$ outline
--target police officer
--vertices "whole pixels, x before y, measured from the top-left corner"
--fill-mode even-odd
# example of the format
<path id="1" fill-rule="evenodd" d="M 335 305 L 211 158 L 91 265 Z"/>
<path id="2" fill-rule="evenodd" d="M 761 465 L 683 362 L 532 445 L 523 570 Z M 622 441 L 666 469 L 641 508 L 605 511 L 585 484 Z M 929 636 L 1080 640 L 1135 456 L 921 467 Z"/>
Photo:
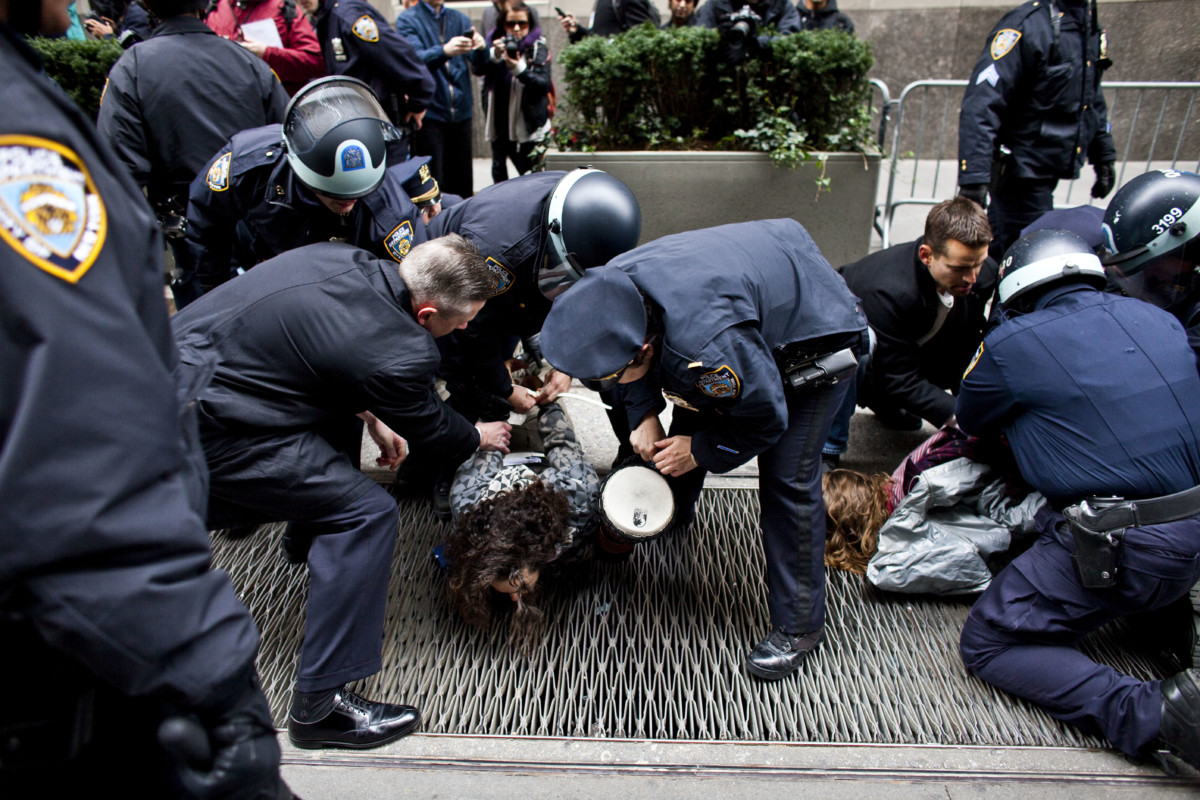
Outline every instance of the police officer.
<path id="1" fill-rule="evenodd" d="M 409 733 L 421 719 L 414 707 L 367 701 L 344 685 L 381 669 L 382 631 L 399 513 L 391 495 L 358 469 L 362 419 L 383 453 L 380 464 L 395 468 L 404 457 L 404 437 L 437 452 L 452 469 L 478 449 L 507 451 L 509 425 L 499 422 L 474 426 L 443 404 L 434 389 L 435 339 L 466 324 L 484 303 L 492 282 L 474 246 L 452 235 L 417 246 L 400 265 L 344 244 L 320 243 L 285 253 L 197 300 L 174 317 L 175 334 L 186 363 L 216 363 L 213 384 L 198 397 L 200 433 L 211 474 L 208 525 L 214 529 L 288 519 L 288 535 L 310 568 L 307 618 L 287 730 L 294 744 L 302 748 L 378 746 Z"/>
<path id="2" fill-rule="evenodd" d="M 313 17 L 327 72 L 332 75 L 345 75 L 360 79 L 372 88 L 394 125 L 403 132 L 420 128 L 427 108 L 434 96 L 434 81 L 429 71 L 410 43 L 392 28 L 373 6 L 363 0 L 298 0 L 298 5 Z M 407 158 L 408 145 L 406 136 L 388 151 L 395 164 Z"/>
<path id="3" fill-rule="evenodd" d="M 1116 155 L 1100 85 L 1101 75 L 1109 64 L 1105 34 L 1098 26 L 1095 0 L 1030 0 L 1004 16 L 993 30 L 968 82 L 959 117 L 959 192 L 984 206 L 990 193 L 989 220 L 995 237 L 990 252 L 997 261 L 1028 224 L 1053 207 L 1052 194 L 1059 179 L 1076 179 L 1086 158 L 1093 166 L 1096 178 L 1090 194 L 1097 199 L 1107 196 L 1114 187 Z"/>
<path id="4" fill-rule="evenodd" d="M 243 130 L 283 121 L 289 97 L 266 64 L 244 48 L 218 36 L 199 19 L 207 0 L 147 0 L 147 7 L 161 22 L 144 46 L 126 52 L 112 68 L 102 100 L 97 126 L 139 185 L 146 189 L 176 259 L 176 274 L 190 273 L 190 257 L 183 235 L 190 184 L 212 156 L 233 135 Z M 178 306 L 186 305 L 193 297 L 175 298 Z"/>
<path id="5" fill-rule="evenodd" d="M 599 266 L 636 245 L 641 229 L 641 212 L 635 196 L 623 182 L 597 169 L 579 169 L 568 172 L 554 171 L 526 175 L 488 187 L 475 196 L 442 211 L 429 226 L 430 238 L 457 232 L 478 245 L 494 278 L 490 301 L 464 331 L 456 331 L 443 342 L 443 374 L 453 407 L 470 419 L 503 420 L 513 411 L 527 413 L 537 404 L 545 404 L 569 389 L 571 377 L 553 369 L 546 377 L 546 385 L 535 395 L 513 384 L 505 365 L 519 340 L 532 340 L 540 331 L 553 298 L 590 267 Z M 444 518 L 449 515 L 448 494 L 451 475 L 435 476 L 435 511 Z M 404 470 L 410 481 L 415 469 Z"/>
<path id="6" fill-rule="evenodd" d="M 624 385 L 634 450 L 677 484 L 676 515 L 690 516 L 706 471 L 726 472 L 758 456 L 761 518 L 772 630 L 746 657 L 746 669 L 757 677 L 776 680 L 794 672 L 823 639 L 825 514 L 820 485 L 820 451 L 866 332 L 866 321 L 853 296 L 799 223 L 787 219 L 743 223 L 677 234 L 645 244 L 591 271 L 553 303 L 540 338 L 546 361 L 597 390 Z M 670 437 L 664 433 L 658 420 L 665 394 L 675 405 Z"/>
<path id="7" fill-rule="evenodd" d="M 1192 348 L 1200 359 L 1200 278 L 1195 271 L 1200 264 L 1200 175 L 1174 170 L 1155 170 L 1132 179 L 1117 191 L 1105 212 L 1103 228 L 1109 253 L 1103 260 L 1108 274 L 1118 286 L 1128 294 L 1168 310 L 1184 325 Z"/>
<path id="8" fill-rule="evenodd" d="M 1163 741 L 1195 766 L 1200 764 L 1200 674 L 1191 669 L 1165 681 L 1142 681 L 1092 661 L 1075 647 L 1084 636 L 1104 624 L 1135 611 L 1156 611 L 1185 595 L 1200 574 L 1200 446 L 1200 377 L 1180 324 L 1168 314 L 1145 303 L 1103 292 L 1105 272 L 1085 240 L 1069 232 L 1042 230 L 1018 239 L 1002 262 L 998 291 L 1003 321 L 987 335 L 963 380 L 955 411 L 960 428 L 972 436 L 1006 435 L 1023 479 L 1049 499 L 1038 542 L 997 575 L 971 611 L 960 638 L 964 665 L 981 679 L 1044 708 L 1052 716 L 1101 735 L 1132 757 Z"/>
<path id="9" fill-rule="evenodd" d="M 41 63 L 20 34 L 59 34 L 68 26 L 67 0 L 0 4 L 0 104 L 13 111 L 0 120 L 0 158 L 4 171 L 0 208 L 0 550 L 0 640 L 5 643 L 0 676 L 7 693 L 0 707 L 0 797 L 108 796 L 265 799 L 291 796 L 278 774 L 279 751 L 268 707 L 254 676 L 257 630 L 223 573 L 209 570 L 210 552 L 203 521 L 204 474 L 185 400 L 208 376 L 201 370 L 180 369 L 163 302 L 160 239 L 151 210 L 114 155 L 73 103 L 41 74 Z M 155 739 L 163 721 L 170 751 Z M 168 756 L 190 751 L 192 766 Z"/>
<path id="10" fill-rule="evenodd" d="M 309 84 L 290 101 L 283 126 L 270 125 L 237 133 L 191 184 L 186 233 L 194 262 L 196 287 L 202 293 L 228 280 L 236 266 L 245 269 L 288 250 L 317 241 L 342 241 L 367 249 L 379 257 L 401 261 L 415 244 L 425 241 L 425 230 L 418 211 L 403 187 L 414 165 L 410 161 L 388 170 L 384 148 L 397 134 L 368 87 L 357 79 L 333 76 Z"/>

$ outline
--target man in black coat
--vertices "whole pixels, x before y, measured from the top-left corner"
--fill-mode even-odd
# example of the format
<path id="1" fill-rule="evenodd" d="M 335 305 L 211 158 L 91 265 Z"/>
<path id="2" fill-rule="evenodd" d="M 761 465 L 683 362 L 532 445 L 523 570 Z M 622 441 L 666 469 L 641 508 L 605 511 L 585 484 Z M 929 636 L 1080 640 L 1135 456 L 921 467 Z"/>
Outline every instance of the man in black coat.
<path id="1" fill-rule="evenodd" d="M 853 35 L 855 30 L 854 25 L 847 15 L 838 10 L 837 0 L 798 0 L 797 9 L 800 19 L 801 30 L 824 30 L 831 29 L 842 30 Z"/>
<path id="2" fill-rule="evenodd" d="M 649 0 L 597 0 L 591 18 L 589 26 L 580 25 L 572 13 L 559 17 L 559 21 L 572 43 L 577 42 L 589 35 L 612 36 L 626 31 L 648 21 L 658 28 L 661 23 L 661 17 L 654 3 Z"/>
<path id="3" fill-rule="evenodd" d="M 1108 125 L 1106 104 L 1100 87 L 1101 74 L 1109 65 L 1106 36 L 1097 21 L 1095 0 L 1058 0 L 1054 3 L 1031 0 L 1005 15 L 995 26 L 967 84 L 960 115 L 958 156 L 960 193 L 984 205 L 990 195 L 989 219 L 994 237 L 990 253 L 997 261 L 1024 228 L 1053 207 L 1052 194 L 1059 179 L 1077 179 L 1085 160 L 1093 165 L 1096 177 L 1091 193 L 1094 198 L 1106 197 L 1114 188 L 1116 152 Z"/>
<path id="4" fill-rule="evenodd" d="M 916 430 L 924 419 L 939 427 L 953 419 L 954 399 L 963 371 L 982 338 L 985 324 L 985 307 L 995 287 L 996 265 L 986 254 L 991 235 L 984 209 L 972 201 L 959 197 L 935 205 L 927 217 L 924 237 L 877 252 L 840 270 L 852 292 L 860 298 L 870 326 L 874 345 L 871 355 L 860 362 L 856 394 L 852 388 L 840 408 L 823 451 L 825 463 L 833 465 L 846 448 L 850 418 L 856 404 L 872 408 L 885 426 Z"/>
<path id="5" fill-rule="evenodd" d="M 465 326 L 483 305 L 493 286 L 490 274 L 476 248 L 460 236 L 449 236 L 417 246 L 400 265 L 344 244 L 320 243 L 290 251 L 201 297 L 173 318 L 183 362 L 216 367 L 212 383 L 197 399 L 200 434 L 210 472 L 208 525 L 215 529 L 288 519 L 293 558 L 306 557 L 310 573 L 307 616 L 288 726 L 290 739 L 301 748 L 377 746 L 409 733 L 421 719 L 417 708 L 368 701 L 347 690 L 345 684 L 368 676 L 381 669 L 382 630 L 399 512 L 388 492 L 358 470 L 363 420 L 383 453 L 379 464 L 396 468 L 405 456 L 405 437 L 435 453 L 453 468 L 478 449 L 507 451 L 509 425 L 501 421 L 474 426 L 443 403 L 433 387 L 439 357 L 434 339 Z"/>

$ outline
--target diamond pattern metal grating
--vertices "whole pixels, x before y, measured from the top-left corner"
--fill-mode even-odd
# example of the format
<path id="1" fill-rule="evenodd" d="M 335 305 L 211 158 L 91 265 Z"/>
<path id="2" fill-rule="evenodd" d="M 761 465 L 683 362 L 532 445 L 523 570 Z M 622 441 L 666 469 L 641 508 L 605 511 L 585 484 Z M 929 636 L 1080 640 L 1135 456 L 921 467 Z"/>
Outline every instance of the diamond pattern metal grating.
<path id="1" fill-rule="evenodd" d="M 384 643 L 384 670 L 356 687 L 371 698 L 417 704 L 424 711 L 424 732 L 513 736 L 598 737 L 642 739 L 1104 747 L 1102 743 L 967 675 L 958 656 L 958 636 L 970 601 L 882 595 L 856 575 L 829 570 L 826 640 L 796 677 L 768 684 L 746 675 L 740 663 L 749 646 L 768 631 L 755 489 L 705 490 L 691 531 L 671 534 L 642 547 L 625 564 L 590 564 L 548 586 L 540 604 L 547 614 L 546 636 L 532 657 L 521 657 L 508 646 L 504 619 L 485 631 L 468 628 L 453 614 L 431 552 L 447 531 L 426 502 L 401 501 L 400 535 L 394 559 Z M 278 549 L 282 525 L 272 525 L 241 541 L 214 535 L 215 563 L 228 571 L 263 632 L 258 666 L 278 725 L 285 720 L 302 632 L 307 570 L 286 564 Z M 1154 659 L 1124 651 L 1111 630 L 1086 639 L 1082 648 L 1092 657 L 1143 679 L 1163 677 L 1179 669 L 1168 657 Z"/>

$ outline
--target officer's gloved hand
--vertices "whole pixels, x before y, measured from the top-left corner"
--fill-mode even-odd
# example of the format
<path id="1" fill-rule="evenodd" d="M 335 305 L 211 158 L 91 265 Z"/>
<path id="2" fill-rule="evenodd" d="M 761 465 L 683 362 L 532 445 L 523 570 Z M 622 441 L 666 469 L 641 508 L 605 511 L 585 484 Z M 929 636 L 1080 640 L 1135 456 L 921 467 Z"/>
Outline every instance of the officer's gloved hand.
<path id="1" fill-rule="evenodd" d="M 959 186 L 959 195 L 973 201 L 982 207 L 986 208 L 987 202 L 987 192 L 988 188 L 987 184 L 971 184 Z"/>
<path id="2" fill-rule="evenodd" d="M 1112 190 L 1115 184 L 1115 169 L 1113 161 L 1104 163 L 1093 165 L 1096 179 L 1091 190 L 1091 196 L 1098 199 L 1106 197 Z"/>
<path id="3" fill-rule="evenodd" d="M 198 717 L 172 717 L 163 722 L 159 729 L 159 741 L 172 757 L 182 797 L 198 800 L 291 800 L 294 796 L 279 774 L 280 751 L 268 706 L 256 679 L 252 673 L 246 678 L 243 690 L 233 699 L 212 710 L 200 712 Z"/>

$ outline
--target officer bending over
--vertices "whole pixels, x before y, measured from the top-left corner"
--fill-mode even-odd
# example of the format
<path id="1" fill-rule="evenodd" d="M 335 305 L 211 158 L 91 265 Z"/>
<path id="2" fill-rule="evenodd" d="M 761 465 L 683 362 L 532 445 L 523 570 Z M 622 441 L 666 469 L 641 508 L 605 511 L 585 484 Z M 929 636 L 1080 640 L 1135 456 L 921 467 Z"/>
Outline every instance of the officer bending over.
<path id="1" fill-rule="evenodd" d="M 1138 756 L 1163 743 L 1200 767 L 1200 673 L 1190 669 L 1165 681 L 1142 681 L 1092 661 L 1075 647 L 1085 635 L 1120 616 L 1162 609 L 1187 593 L 1200 575 L 1200 379 L 1181 325 L 1168 314 L 1139 301 L 1102 292 L 1106 280 L 1100 262 L 1083 239 L 1069 232 L 1044 230 L 1020 238 L 1002 261 L 999 294 L 1004 320 L 988 334 L 963 379 L 955 413 L 962 431 L 977 437 L 1005 433 L 1024 480 L 1048 498 L 1040 540 L 997 575 L 971 611 L 960 638 L 964 665 L 981 679 L 1040 706 L 1053 716 L 1103 736 L 1129 756 Z"/>
<path id="2" fill-rule="evenodd" d="M 209 162 L 190 186 L 186 237 L 193 256 L 197 294 L 202 293 L 260 262 L 302 245 L 325 241 L 346 242 L 367 249 L 379 257 L 401 261 L 414 245 L 426 240 L 420 213 L 406 191 L 405 183 L 421 162 L 409 162 L 387 169 L 385 148 L 398 135 L 369 88 L 357 79 L 333 76 L 308 84 L 289 103 L 283 125 L 270 125 L 238 133 Z"/>
<path id="3" fill-rule="evenodd" d="M 184 238 L 189 188 L 196 175 L 207 166 L 210 157 L 232 136 L 240 131 L 283 121 L 289 97 L 266 63 L 239 45 L 219 36 L 199 19 L 207 0 L 147 0 L 147 7 L 161 22 L 145 45 L 128 51 L 113 65 L 102 99 L 97 127 L 140 186 L 145 187 L 176 259 L 176 274 L 190 274 L 190 255 Z M 176 305 L 182 307 L 195 297 L 176 297 Z"/>
<path id="4" fill-rule="evenodd" d="M 404 438 L 437 451 L 452 469 L 478 449 L 507 451 L 509 425 L 499 422 L 474 426 L 443 404 L 433 388 L 438 352 L 433 339 L 465 325 L 484 304 L 492 281 L 475 247 L 453 235 L 420 245 L 399 265 L 346 245 L 327 243 L 308 246 L 277 257 L 196 301 L 174 317 L 175 334 L 187 363 L 215 363 L 214 383 L 199 396 L 200 433 L 211 474 L 208 525 L 214 529 L 288 519 L 293 558 L 306 559 L 310 570 L 309 603 L 288 727 L 291 739 L 298 747 L 374 747 L 413 731 L 420 718 L 417 708 L 366 701 L 344 686 L 381 669 L 382 630 L 399 512 L 391 495 L 358 469 L 362 419 L 383 453 L 381 463 L 394 468 L 404 459 Z"/>
<path id="5" fill-rule="evenodd" d="M 1173 170 L 1155 170 L 1133 179 L 1118 190 L 1106 210 L 1103 228 L 1110 254 L 1104 258 L 1105 267 L 1111 279 L 1126 293 L 1165 309 L 1174 315 L 1186 328 L 1190 345 L 1200 360 L 1200 276 L 1196 271 L 1200 264 L 1200 175 Z"/>
<path id="6" fill-rule="evenodd" d="M 0 119 L 0 161 L 6 169 L 0 204 L 0 637 L 5 652 L 0 662 L 0 797 L 18 798 L 103 796 L 273 800 L 292 796 L 278 774 L 280 753 L 266 702 L 253 669 L 258 640 L 253 621 L 223 573 L 210 569 L 210 549 L 204 526 L 204 468 L 187 402 L 209 373 L 181 366 L 170 334 L 162 292 L 162 242 L 149 206 L 110 150 L 73 103 L 41 73 L 41 62 L 20 34 L 59 34 L 68 26 L 67 0 L 0 0 L 0 106 L 13 111 Z M 162 744 L 155 732 L 169 719 Z"/>
<path id="7" fill-rule="evenodd" d="M 543 328 L 542 345 L 547 362 L 600 391 L 622 383 L 634 450 L 676 483 L 676 518 L 691 519 L 706 471 L 725 472 L 759 456 L 762 536 L 766 558 L 771 633 L 747 655 L 746 670 L 765 680 L 791 675 L 823 638 L 825 515 L 820 486 L 820 450 L 866 334 L 866 321 L 853 296 L 803 228 L 794 220 L 767 220 L 681 233 L 648 243 L 589 271 L 554 303 Z M 675 404 L 670 437 L 664 432 L 657 416 L 665 408 L 664 395 Z"/>

